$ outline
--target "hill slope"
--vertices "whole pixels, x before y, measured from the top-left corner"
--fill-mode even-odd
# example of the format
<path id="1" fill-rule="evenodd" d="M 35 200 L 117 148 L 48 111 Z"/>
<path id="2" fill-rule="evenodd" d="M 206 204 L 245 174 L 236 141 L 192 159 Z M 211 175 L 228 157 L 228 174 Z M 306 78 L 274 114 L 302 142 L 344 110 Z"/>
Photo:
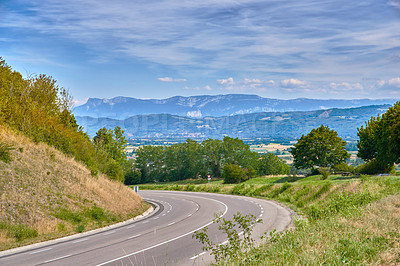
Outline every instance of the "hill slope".
<path id="1" fill-rule="evenodd" d="M 5 143 L 14 147 L 10 152 L 12 161 L 8 163 L 0 161 L 0 250 L 25 244 L 40 241 L 94 228 L 133 217 L 143 212 L 146 207 L 139 196 L 130 189 L 119 182 L 113 181 L 100 173 L 96 179 L 85 166 L 55 149 L 43 143 L 35 144 L 29 139 L 1 126 L 0 131 L 0 143 Z"/>
<path id="2" fill-rule="evenodd" d="M 287 100 L 264 98 L 256 95 L 238 94 L 229 94 L 227 95 L 217 95 L 213 96 L 209 95 L 184 97 L 178 96 L 160 100 L 152 99 L 139 99 L 127 97 L 117 97 L 110 99 L 89 98 L 86 104 L 74 108 L 73 113 L 77 116 L 88 116 L 96 118 L 106 117 L 120 120 L 133 116 L 138 115 L 161 114 L 166 113 L 175 115 L 191 117 L 220 116 L 228 116 L 261 112 L 278 112 L 301 111 L 309 111 L 333 108 L 348 108 L 372 105 L 392 104 L 396 101 L 392 99 L 372 100 L 368 99 L 344 100 L 332 100 L 310 99 L 303 98 Z"/>
<path id="3" fill-rule="evenodd" d="M 310 130 L 323 124 L 337 131 L 340 136 L 344 138 L 353 139 L 357 137 L 357 128 L 364 124 L 372 116 L 384 113 L 389 108 L 389 104 L 379 106 L 371 106 L 343 109 L 334 109 L 300 112 L 268 112 L 219 117 L 215 117 L 193 118 L 167 114 L 143 115 L 134 116 L 124 120 L 120 120 L 108 118 L 76 117 L 79 124 L 83 126 L 90 136 L 94 136 L 98 129 L 103 127 L 112 128 L 119 126 L 124 130 L 128 137 L 135 138 L 192 138 L 196 139 L 215 138 L 221 138 L 227 135 L 231 137 L 248 138 L 260 138 L 287 139 L 291 140 L 301 137 L 302 134 L 307 134 Z"/>

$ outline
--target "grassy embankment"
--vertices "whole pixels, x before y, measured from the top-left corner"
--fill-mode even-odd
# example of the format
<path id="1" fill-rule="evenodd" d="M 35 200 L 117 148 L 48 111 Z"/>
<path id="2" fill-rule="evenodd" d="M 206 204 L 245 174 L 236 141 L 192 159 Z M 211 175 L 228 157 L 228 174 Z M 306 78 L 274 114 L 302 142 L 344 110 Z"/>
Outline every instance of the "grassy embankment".
<path id="1" fill-rule="evenodd" d="M 187 183 L 171 184 L 141 185 L 141 189 L 155 189 L 214 192 L 241 195 L 271 199 L 284 203 L 292 208 L 304 217 L 295 222 L 296 228 L 285 233 L 273 235 L 270 241 L 248 253 L 246 257 L 238 258 L 227 264 L 240 265 L 317 265 L 324 264 L 328 265 L 393 264 L 400 264 L 400 180 L 399 176 L 383 177 L 372 176 L 352 177 L 331 176 L 326 180 L 321 180 L 321 176 L 312 176 L 307 178 L 273 177 L 254 178 L 242 184 L 234 185 L 222 184 L 222 181 L 215 181 L 208 184 L 204 181 L 195 181 Z"/>
<path id="2" fill-rule="evenodd" d="M 0 127 L 0 143 L 14 147 L 10 152 L 12 161 L 8 163 L 0 161 L 0 250 L 2 250 L 64 236 L 96 228 L 128 219 L 143 213 L 148 206 L 142 202 L 141 198 L 129 188 L 118 182 L 112 180 L 101 174 L 94 178 L 90 172 L 82 163 L 78 163 L 74 159 L 43 143 L 35 144 L 28 138 L 3 127 Z"/>

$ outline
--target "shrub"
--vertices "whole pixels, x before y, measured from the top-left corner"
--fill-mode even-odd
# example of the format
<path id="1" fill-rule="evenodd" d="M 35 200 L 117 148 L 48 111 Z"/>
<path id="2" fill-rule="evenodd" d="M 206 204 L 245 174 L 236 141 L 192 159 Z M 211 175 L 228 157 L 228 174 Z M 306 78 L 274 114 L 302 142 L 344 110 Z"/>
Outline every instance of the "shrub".
<path id="1" fill-rule="evenodd" d="M 18 241 L 25 239 L 36 237 L 38 236 L 38 233 L 36 229 L 26 226 L 22 224 L 17 224 L 19 225 L 13 225 L 8 228 L 7 236 L 9 237 L 13 237 Z"/>
<path id="2" fill-rule="evenodd" d="M 214 258 L 217 262 L 233 260 L 239 256 L 244 254 L 254 247 L 254 240 L 251 235 L 255 224 L 263 222 L 262 220 L 256 218 L 253 214 L 243 215 L 239 212 L 233 216 L 233 221 L 227 220 L 221 217 L 221 215 L 215 215 L 214 223 L 219 224 L 218 229 L 225 234 L 228 240 L 226 244 L 221 244 L 212 242 L 207 234 L 208 227 L 203 228 L 201 231 L 196 231 L 191 237 L 198 239 L 203 245 L 203 251 L 210 251 Z M 239 234 L 238 229 L 242 231 L 242 236 Z"/>
<path id="3" fill-rule="evenodd" d="M 223 169 L 223 173 L 222 175 L 224 179 L 224 183 L 239 183 L 244 181 L 247 179 L 245 171 L 238 165 L 228 163 L 227 165 L 226 163 Z"/>
<path id="4" fill-rule="evenodd" d="M 81 224 L 78 226 L 77 227 L 75 230 L 76 232 L 81 233 L 85 230 L 85 226 L 82 224 Z"/>
<path id="5" fill-rule="evenodd" d="M 341 173 L 339 172 L 345 173 L 349 173 L 354 174 L 355 172 L 355 168 L 351 165 L 349 165 L 345 163 L 340 163 L 342 164 L 335 165 L 333 168 L 334 172 L 337 173 Z"/>
<path id="6" fill-rule="evenodd" d="M 11 150 L 15 150 L 14 149 L 12 146 L 5 143 L 0 143 L 0 160 L 6 163 L 8 163 L 12 161 L 11 152 Z"/>
<path id="7" fill-rule="evenodd" d="M 320 169 L 319 167 L 319 172 L 322 176 L 322 179 L 325 180 L 328 178 L 331 173 L 330 174 L 330 170 L 329 168 L 321 167 Z"/>
<path id="8" fill-rule="evenodd" d="M 373 159 L 363 164 L 359 165 L 356 169 L 356 172 L 362 174 L 366 174 L 371 175 L 383 173 L 390 173 L 394 171 L 395 167 L 394 165 L 386 165 L 375 159 Z"/>

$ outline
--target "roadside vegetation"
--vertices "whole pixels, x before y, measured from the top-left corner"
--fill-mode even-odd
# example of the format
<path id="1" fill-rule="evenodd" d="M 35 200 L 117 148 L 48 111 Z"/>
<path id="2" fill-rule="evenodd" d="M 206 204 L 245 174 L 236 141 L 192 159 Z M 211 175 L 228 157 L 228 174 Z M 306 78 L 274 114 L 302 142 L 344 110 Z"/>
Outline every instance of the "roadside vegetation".
<path id="1" fill-rule="evenodd" d="M 0 170 L 0 250 L 29 244 L 89 230 L 132 218 L 144 212 L 149 207 L 142 202 L 141 198 L 128 187 L 99 173 L 97 177 L 93 177 L 85 165 L 62 153 L 56 149 L 43 143 L 36 144 L 28 138 L 10 129 L 0 127 L 0 143 L 7 143 L 6 149 L 7 156 L 1 155 Z"/>
<path id="2" fill-rule="evenodd" d="M 124 157 L 124 137 L 121 128 L 99 131 L 95 140 L 91 140 L 77 123 L 71 111 L 72 99 L 67 90 L 59 87 L 51 76 L 40 75 L 23 78 L 21 74 L 13 70 L 0 57 L 0 250 L 7 249 L 85 231 L 132 218 L 144 212 L 148 207 L 137 194 L 123 184 L 125 176 L 133 166 Z"/>

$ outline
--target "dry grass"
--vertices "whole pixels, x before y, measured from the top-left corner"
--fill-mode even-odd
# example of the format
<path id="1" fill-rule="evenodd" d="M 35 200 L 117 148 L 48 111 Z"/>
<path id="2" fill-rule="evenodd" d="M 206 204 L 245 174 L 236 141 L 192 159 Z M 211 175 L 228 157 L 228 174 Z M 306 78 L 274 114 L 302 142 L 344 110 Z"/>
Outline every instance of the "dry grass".
<path id="1" fill-rule="evenodd" d="M 89 170 L 82 164 L 43 143 L 35 144 L 27 138 L 15 133 L 5 127 L 0 127 L 0 142 L 12 145 L 15 149 L 11 151 L 13 160 L 8 165 L 0 160 L 0 222 L 11 224 L 22 224 L 36 229 L 40 235 L 56 232 L 61 221 L 54 216 L 54 212 L 59 208 L 64 208 L 74 211 L 79 211 L 92 206 L 96 206 L 116 216 L 118 220 L 127 219 L 143 211 L 144 206 L 141 198 L 129 188 L 118 182 L 113 181 L 101 174 L 97 177 L 92 177 Z M 4 249 L 2 245 L 11 242 L 0 228 L 0 249 Z M 73 226 L 66 223 L 64 234 L 70 234 Z M 91 224 L 85 227 L 89 229 L 99 225 Z"/>

